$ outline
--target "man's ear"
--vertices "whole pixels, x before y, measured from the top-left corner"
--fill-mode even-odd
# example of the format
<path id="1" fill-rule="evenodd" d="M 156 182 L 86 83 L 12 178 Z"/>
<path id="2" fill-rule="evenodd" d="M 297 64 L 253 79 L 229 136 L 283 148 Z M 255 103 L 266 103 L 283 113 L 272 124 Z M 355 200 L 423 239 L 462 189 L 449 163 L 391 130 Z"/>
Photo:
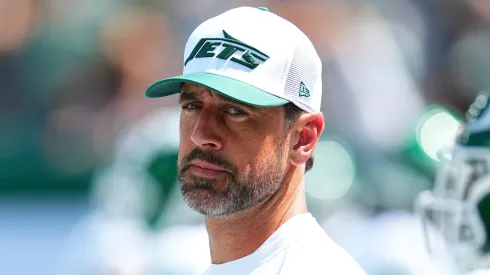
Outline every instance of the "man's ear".
<path id="1" fill-rule="evenodd" d="M 304 113 L 300 117 L 292 127 L 291 147 L 290 156 L 290 160 L 293 165 L 299 166 L 305 164 L 308 159 L 312 156 L 315 148 L 324 129 L 324 118 L 322 113 L 316 113 L 312 114 L 308 113 Z"/>

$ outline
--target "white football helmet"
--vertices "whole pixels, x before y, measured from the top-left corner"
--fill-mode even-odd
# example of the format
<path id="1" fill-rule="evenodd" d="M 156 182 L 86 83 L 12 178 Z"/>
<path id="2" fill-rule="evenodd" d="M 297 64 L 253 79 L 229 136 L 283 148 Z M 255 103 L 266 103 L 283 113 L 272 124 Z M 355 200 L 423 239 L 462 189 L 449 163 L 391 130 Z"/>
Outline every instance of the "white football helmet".
<path id="1" fill-rule="evenodd" d="M 490 107 L 489 103 L 490 93 L 480 93 L 466 114 L 466 121 L 462 126 L 454 146 L 448 151 L 439 154 L 440 164 L 438 168 L 433 189 L 429 191 L 424 191 L 417 197 L 415 206 L 417 211 L 422 215 L 425 226 L 435 226 L 444 238 L 446 248 L 447 248 L 461 272 L 466 272 L 490 266 L 490 137 Z M 430 234 L 426 233 L 426 238 L 429 250 L 434 250 Z"/>

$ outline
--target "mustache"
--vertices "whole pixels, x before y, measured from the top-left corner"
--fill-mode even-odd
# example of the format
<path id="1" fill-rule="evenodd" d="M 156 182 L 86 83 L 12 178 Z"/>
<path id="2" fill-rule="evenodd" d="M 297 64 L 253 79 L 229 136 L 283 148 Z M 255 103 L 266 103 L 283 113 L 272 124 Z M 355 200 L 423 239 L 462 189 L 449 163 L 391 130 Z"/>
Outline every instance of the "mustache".
<path id="1" fill-rule="evenodd" d="M 188 169 L 191 165 L 190 162 L 196 159 L 207 162 L 225 170 L 232 175 L 235 175 L 239 172 L 235 165 L 229 161 L 215 155 L 209 151 L 204 151 L 198 148 L 194 148 L 188 155 L 182 158 L 180 171 L 181 173 Z"/>

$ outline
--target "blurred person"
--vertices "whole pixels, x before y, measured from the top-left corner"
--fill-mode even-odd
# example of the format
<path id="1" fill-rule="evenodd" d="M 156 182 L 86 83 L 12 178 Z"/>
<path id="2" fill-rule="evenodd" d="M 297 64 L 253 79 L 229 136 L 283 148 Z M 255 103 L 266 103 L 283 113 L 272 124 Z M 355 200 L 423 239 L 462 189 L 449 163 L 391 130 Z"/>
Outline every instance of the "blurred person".
<path id="1" fill-rule="evenodd" d="M 425 250 L 424 233 L 422 229 L 420 216 L 410 211 L 392 209 L 378 213 L 371 211 L 365 207 L 352 203 L 343 206 L 341 210 L 328 217 L 322 224 L 329 235 L 357 260 L 366 273 L 372 275 L 417 275 L 421 274 L 442 275 L 456 275 L 454 266 L 447 254 L 442 254 L 436 259 L 432 257 Z M 435 229 L 431 228 L 431 234 L 437 237 Z M 437 241 L 442 242 L 439 235 Z"/>
<path id="2" fill-rule="evenodd" d="M 181 198 L 177 180 L 177 172 L 178 136 L 180 108 L 172 107 L 164 107 L 149 113 L 130 126 L 121 131 L 116 139 L 114 153 L 109 166 L 99 169 L 94 178 L 91 191 L 91 210 L 74 228 L 66 246 L 65 270 L 60 274 L 115 274 L 119 275 L 152 274 L 200 275 L 208 266 L 210 260 L 207 234 L 202 216 L 187 207 Z"/>
<path id="3" fill-rule="evenodd" d="M 182 51 L 178 46 L 180 39 L 180 29 L 174 26 L 175 22 L 171 17 L 162 12 L 140 4 L 131 4 L 123 5 L 108 15 L 101 29 L 101 38 L 100 47 L 109 60 L 121 69 L 122 78 L 119 98 L 113 102 L 113 108 L 108 111 L 108 115 L 116 117 L 120 120 L 123 118 L 132 122 L 147 113 L 149 109 L 155 109 L 162 105 L 141 97 L 140 93 L 135 92 L 146 88 L 148 83 L 164 76 L 170 76 L 178 73 L 177 65 L 180 61 L 178 57 Z"/>
<path id="4" fill-rule="evenodd" d="M 490 152 L 488 146 L 490 139 L 490 113 L 489 108 L 490 93 L 482 92 L 476 98 L 467 112 L 465 122 L 461 127 L 454 146 L 447 151 L 441 152 L 440 156 L 441 162 L 436 177 L 435 183 L 432 190 L 423 192 L 416 198 L 416 208 L 425 220 L 424 225 L 433 225 L 438 229 L 444 238 L 445 245 L 461 273 L 470 274 L 490 274 L 490 183 L 489 172 Z M 431 234 L 426 233 L 427 247 L 433 254 L 437 254 Z"/>
<path id="5" fill-rule="evenodd" d="M 29 0 L 21 0 L 10 2 L 4 1 L 0 2 L 0 18 L 2 18 L 2 23 L 0 26 L 0 56 L 3 57 L 7 54 L 13 54 L 20 51 L 27 41 L 33 30 L 36 12 L 35 7 L 35 1 Z"/>
<path id="6" fill-rule="evenodd" d="M 291 23 L 263 8 L 239 7 L 225 12 L 202 23 L 191 34 L 185 47 L 184 74 L 156 82 L 146 90 L 146 96 L 152 98 L 178 94 L 181 107 L 178 176 L 182 196 L 189 207 L 204 216 L 209 239 L 211 265 L 204 274 L 321 274 L 339 272 L 346 274 L 365 274 L 359 266 L 342 248 L 332 241 L 306 207 L 304 175 L 312 167 L 315 148 L 324 128 L 324 119 L 320 110 L 322 89 L 321 61 L 308 37 Z"/>

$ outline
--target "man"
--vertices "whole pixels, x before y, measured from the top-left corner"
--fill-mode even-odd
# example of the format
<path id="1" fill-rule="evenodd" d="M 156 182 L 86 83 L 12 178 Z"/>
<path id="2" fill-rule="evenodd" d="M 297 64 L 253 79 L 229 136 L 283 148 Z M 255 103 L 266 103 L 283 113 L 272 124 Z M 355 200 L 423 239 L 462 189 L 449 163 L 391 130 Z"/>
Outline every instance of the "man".
<path id="1" fill-rule="evenodd" d="M 304 185 L 304 174 L 313 164 L 313 153 L 324 128 L 324 118 L 320 111 L 322 87 L 321 76 L 321 62 L 310 40 L 294 25 L 264 8 L 243 7 L 230 10 L 206 21 L 197 27 L 188 39 L 185 50 L 183 75 L 159 81 L 150 86 L 145 95 L 154 98 L 180 93 L 180 142 L 178 162 L 178 175 L 184 200 L 193 209 L 204 215 L 209 239 L 212 264 L 204 274 L 365 274 L 354 260 L 326 235 L 324 231 L 307 210 Z"/>
<path id="2" fill-rule="evenodd" d="M 416 200 L 416 208 L 425 220 L 425 225 L 435 226 L 442 235 L 444 248 L 447 248 L 457 267 L 459 274 L 470 272 L 470 274 L 490 274 L 490 147 L 490 93 L 481 93 L 470 107 L 466 115 L 466 119 L 451 151 L 441 155 L 441 164 L 437 174 L 433 190 L 422 192 Z M 428 248 L 435 255 L 440 255 L 441 245 L 437 246 L 432 234 L 427 234 Z"/>

